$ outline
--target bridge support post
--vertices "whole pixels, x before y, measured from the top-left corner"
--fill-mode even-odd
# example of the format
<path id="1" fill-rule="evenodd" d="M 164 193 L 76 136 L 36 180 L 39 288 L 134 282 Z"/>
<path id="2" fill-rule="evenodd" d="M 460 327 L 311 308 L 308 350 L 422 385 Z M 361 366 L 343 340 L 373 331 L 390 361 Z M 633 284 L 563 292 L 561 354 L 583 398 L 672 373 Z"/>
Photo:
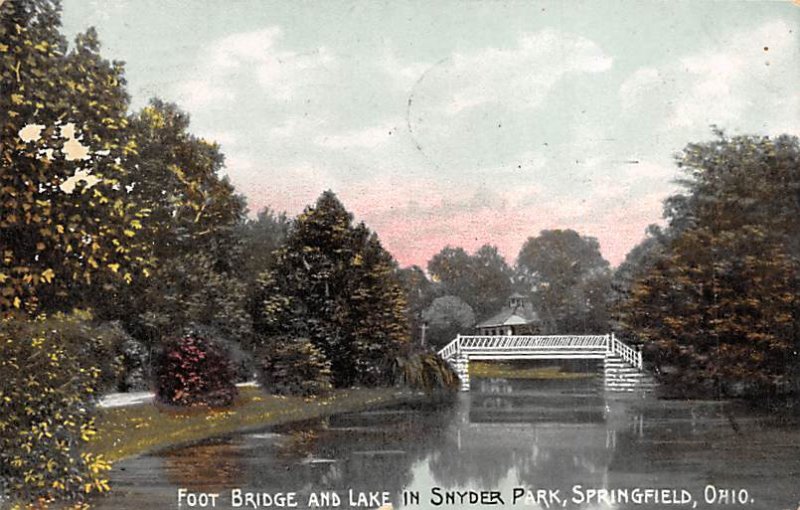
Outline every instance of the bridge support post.
<path id="1" fill-rule="evenodd" d="M 469 356 L 463 353 L 460 353 L 454 363 L 454 368 L 460 380 L 460 391 L 469 391 L 470 386 L 469 371 Z"/>

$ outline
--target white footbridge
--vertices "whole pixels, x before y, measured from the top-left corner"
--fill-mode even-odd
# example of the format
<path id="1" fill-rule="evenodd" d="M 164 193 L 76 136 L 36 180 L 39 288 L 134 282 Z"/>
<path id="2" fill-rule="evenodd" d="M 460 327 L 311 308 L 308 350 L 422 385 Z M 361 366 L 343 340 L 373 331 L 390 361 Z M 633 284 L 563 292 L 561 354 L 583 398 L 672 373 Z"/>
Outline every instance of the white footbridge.
<path id="1" fill-rule="evenodd" d="M 649 390 L 654 387 L 655 382 L 651 375 L 643 371 L 642 353 L 616 338 L 614 334 L 601 335 L 507 336 L 458 336 L 438 353 L 457 373 L 461 381 L 461 391 L 469 391 L 469 361 L 474 360 L 499 360 L 564 359 L 594 359 L 603 361 L 604 386 L 607 391 L 626 391 Z"/>

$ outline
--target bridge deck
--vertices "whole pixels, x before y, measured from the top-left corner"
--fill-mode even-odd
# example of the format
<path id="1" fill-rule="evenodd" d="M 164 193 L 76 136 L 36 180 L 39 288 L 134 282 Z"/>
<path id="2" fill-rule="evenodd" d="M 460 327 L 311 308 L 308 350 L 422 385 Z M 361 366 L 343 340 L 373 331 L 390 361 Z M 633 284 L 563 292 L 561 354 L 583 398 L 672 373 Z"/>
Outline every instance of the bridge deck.
<path id="1" fill-rule="evenodd" d="M 616 354 L 638 369 L 642 368 L 641 353 L 620 341 L 613 334 L 608 335 L 564 335 L 542 336 L 459 336 L 438 352 L 444 360 L 453 360 L 459 357 L 471 359 L 602 359 L 610 353 Z"/>

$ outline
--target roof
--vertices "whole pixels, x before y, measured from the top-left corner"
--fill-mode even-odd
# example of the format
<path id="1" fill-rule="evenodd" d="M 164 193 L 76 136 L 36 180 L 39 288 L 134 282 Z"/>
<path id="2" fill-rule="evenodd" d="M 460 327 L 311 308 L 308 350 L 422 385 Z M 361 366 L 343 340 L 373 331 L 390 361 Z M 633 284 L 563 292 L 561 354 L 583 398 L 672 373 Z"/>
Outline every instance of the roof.
<path id="1" fill-rule="evenodd" d="M 533 310 L 531 305 L 526 303 L 525 305 L 518 305 L 513 308 L 509 307 L 505 307 L 499 312 L 493 316 L 477 324 L 475 328 L 483 328 L 503 326 L 508 326 L 523 325 L 538 322 L 539 318 Z"/>

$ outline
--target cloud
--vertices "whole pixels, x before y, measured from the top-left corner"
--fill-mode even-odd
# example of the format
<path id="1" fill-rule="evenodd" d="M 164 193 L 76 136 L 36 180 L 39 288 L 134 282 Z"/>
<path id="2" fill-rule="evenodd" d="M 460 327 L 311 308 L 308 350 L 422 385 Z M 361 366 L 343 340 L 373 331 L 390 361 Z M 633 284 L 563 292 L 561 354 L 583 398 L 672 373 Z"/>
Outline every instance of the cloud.
<path id="1" fill-rule="evenodd" d="M 747 32 L 731 32 L 729 36 L 715 42 L 714 46 L 657 67 L 645 67 L 637 70 L 622 83 L 619 90 L 620 99 L 627 114 L 636 115 L 648 110 L 656 120 L 656 128 L 663 132 L 679 130 L 691 137 L 707 131 L 709 125 L 716 124 L 724 128 L 772 133 L 784 132 L 800 133 L 800 118 L 797 114 L 800 100 L 797 84 L 800 79 L 800 42 L 797 34 L 786 21 L 777 20 L 765 23 Z"/>
<path id="2" fill-rule="evenodd" d="M 514 46 L 509 48 L 484 48 L 472 52 L 456 53 L 427 72 L 420 92 L 436 97 L 441 111 L 450 116 L 458 115 L 482 105 L 508 104 L 518 108 L 534 108 L 540 105 L 557 83 L 571 73 L 598 73 L 606 71 L 612 67 L 613 59 L 591 40 L 581 36 L 552 29 L 547 29 L 534 33 L 525 33 L 519 36 Z M 400 66 L 402 75 L 414 67 L 404 68 Z M 422 65 L 415 65 L 418 71 Z"/>
<path id="3" fill-rule="evenodd" d="M 190 79 L 177 84 L 175 88 L 175 92 L 181 105 L 192 110 L 199 109 L 210 105 L 223 106 L 227 104 L 231 104 L 236 97 L 232 88 L 228 88 L 219 84 L 201 79 Z"/>
<path id="4" fill-rule="evenodd" d="M 283 29 L 273 26 L 253 31 L 236 33 L 217 39 L 199 51 L 196 67 L 198 71 L 175 86 L 174 91 L 180 103 L 194 110 L 211 106 L 223 106 L 238 98 L 237 92 L 243 93 L 242 83 L 248 83 L 264 94 L 258 94 L 258 99 L 267 102 L 289 101 L 295 99 L 297 91 L 308 87 L 317 82 L 320 73 L 328 71 L 337 65 L 337 58 L 330 49 L 320 46 L 306 52 L 291 51 L 285 47 Z"/>
<path id="5" fill-rule="evenodd" d="M 385 123 L 381 125 L 359 130 L 348 131 L 340 134 L 333 134 L 321 135 L 316 138 L 315 142 L 318 146 L 334 149 L 359 148 L 376 148 L 384 145 L 390 142 L 393 138 L 397 140 L 398 128 L 403 122 L 398 121 Z"/>

